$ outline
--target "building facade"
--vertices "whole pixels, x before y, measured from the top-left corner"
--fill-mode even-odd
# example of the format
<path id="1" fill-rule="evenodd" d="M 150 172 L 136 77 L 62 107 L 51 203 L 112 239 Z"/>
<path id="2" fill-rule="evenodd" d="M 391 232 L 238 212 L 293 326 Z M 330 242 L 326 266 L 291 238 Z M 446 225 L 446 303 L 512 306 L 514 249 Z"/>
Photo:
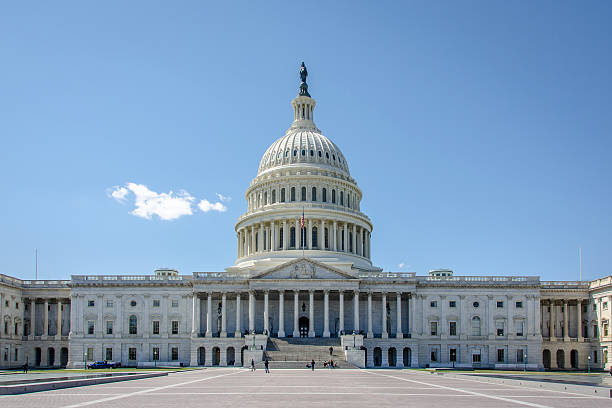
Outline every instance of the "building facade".
<path id="1" fill-rule="evenodd" d="M 349 362 L 362 367 L 489 367 L 509 369 L 594 369 L 609 368 L 608 349 L 611 345 L 612 276 L 590 282 L 543 282 L 536 276 L 454 276 L 451 270 L 436 270 L 423 277 L 412 273 L 386 272 L 372 264 L 371 247 L 372 220 L 360 210 L 363 196 L 340 149 L 317 128 L 314 121 L 315 100 L 308 93 L 306 68 L 302 65 L 300 91 L 292 103 L 294 118 L 287 132 L 264 152 L 257 174 L 246 191 L 247 211 L 236 221 L 236 263 L 222 272 L 197 272 L 183 276 L 173 269 L 159 269 L 152 275 L 75 275 L 65 281 L 27 281 L 0 274 L 0 367 L 13 367 L 21 365 L 82 367 L 87 361 L 102 360 L 120 361 L 124 366 L 173 365 L 238 365 L 265 357 L 270 338 L 285 338 L 336 339 Z"/>

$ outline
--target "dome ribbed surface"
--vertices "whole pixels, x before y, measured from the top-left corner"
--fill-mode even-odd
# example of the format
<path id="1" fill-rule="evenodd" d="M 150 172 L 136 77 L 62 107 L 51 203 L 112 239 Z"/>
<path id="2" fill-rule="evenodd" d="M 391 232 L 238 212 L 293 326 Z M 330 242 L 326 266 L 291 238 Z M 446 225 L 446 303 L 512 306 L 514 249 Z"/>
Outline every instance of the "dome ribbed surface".
<path id="1" fill-rule="evenodd" d="M 272 168 L 295 164 L 306 164 L 315 165 L 319 164 L 323 167 L 331 167 L 342 171 L 350 176 L 348 165 L 340 149 L 331 141 L 320 133 L 309 130 L 303 130 L 297 129 L 291 131 L 273 143 L 266 151 L 261 160 L 258 172 L 260 174 Z"/>

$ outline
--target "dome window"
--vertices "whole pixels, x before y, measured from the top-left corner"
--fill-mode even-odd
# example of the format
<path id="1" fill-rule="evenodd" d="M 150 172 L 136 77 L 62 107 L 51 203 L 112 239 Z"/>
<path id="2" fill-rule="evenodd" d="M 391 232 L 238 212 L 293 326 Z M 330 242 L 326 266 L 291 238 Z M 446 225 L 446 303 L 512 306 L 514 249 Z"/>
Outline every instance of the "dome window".
<path id="1" fill-rule="evenodd" d="M 321 157 L 322 157 L 322 152 L 320 151 L 318 151 L 318 156 Z"/>
<path id="2" fill-rule="evenodd" d="M 301 155 L 304 156 L 306 155 L 306 152 L 303 148 L 301 151 Z"/>
<path id="3" fill-rule="evenodd" d="M 326 158 L 329 159 L 329 154 L 330 153 L 326 152 Z"/>
<path id="4" fill-rule="evenodd" d="M 311 148 L 310 153 L 311 158 L 313 155 L 314 157 L 314 152 Z"/>
<path id="5" fill-rule="evenodd" d="M 295 150 L 294 149 L 293 154 L 294 157 L 297 156 L 297 150 Z"/>
<path id="6" fill-rule="evenodd" d="M 335 155 L 332 155 L 333 160 L 335 161 L 336 159 Z"/>
<path id="7" fill-rule="evenodd" d="M 289 153 L 288 149 L 285 153 L 285 157 L 288 157 Z"/>

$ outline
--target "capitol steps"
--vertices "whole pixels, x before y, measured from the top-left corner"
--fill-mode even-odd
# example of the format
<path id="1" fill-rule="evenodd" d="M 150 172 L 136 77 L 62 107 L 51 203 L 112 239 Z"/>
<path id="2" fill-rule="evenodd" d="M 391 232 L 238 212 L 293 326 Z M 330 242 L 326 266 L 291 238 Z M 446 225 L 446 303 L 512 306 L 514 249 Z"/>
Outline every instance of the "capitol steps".
<path id="1" fill-rule="evenodd" d="M 353 365 L 347 362 L 343 351 L 340 344 L 340 340 L 335 338 L 269 338 L 266 347 L 264 358 L 269 361 L 270 368 L 306 368 L 306 364 L 314 359 L 316 363 L 315 368 L 325 368 L 323 363 L 331 359 L 338 368 L 355 368 Z M 330 356 L 329 347 L 334 347 Z"/>

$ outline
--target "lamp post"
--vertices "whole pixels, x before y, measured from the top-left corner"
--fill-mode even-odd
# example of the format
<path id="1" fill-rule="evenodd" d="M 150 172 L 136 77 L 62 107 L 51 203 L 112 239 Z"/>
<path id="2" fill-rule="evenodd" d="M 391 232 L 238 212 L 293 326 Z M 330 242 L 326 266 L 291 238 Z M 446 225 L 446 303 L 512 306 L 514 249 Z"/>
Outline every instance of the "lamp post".
<path id="1" fill-rule="evenodd" d="M 590 373 L 590 365 L 591 357 L 592 356 L 588 355 L 588 360 L 587 371 L 589 375 Z"/>
<path id="2" fill-rule="evenodd" d="M 86 360 L 87 356 L 87 352 L 84 352 L 83 354 L 84 360 L 83 358 L 84 363 L 84 367 L 85 371 L 87 369 Z"/>
<path id="3" fill-rule="evenodd" d="M 527 358 L 527 353 L 524 353 L 524 372 L 526 372 Z"/>

